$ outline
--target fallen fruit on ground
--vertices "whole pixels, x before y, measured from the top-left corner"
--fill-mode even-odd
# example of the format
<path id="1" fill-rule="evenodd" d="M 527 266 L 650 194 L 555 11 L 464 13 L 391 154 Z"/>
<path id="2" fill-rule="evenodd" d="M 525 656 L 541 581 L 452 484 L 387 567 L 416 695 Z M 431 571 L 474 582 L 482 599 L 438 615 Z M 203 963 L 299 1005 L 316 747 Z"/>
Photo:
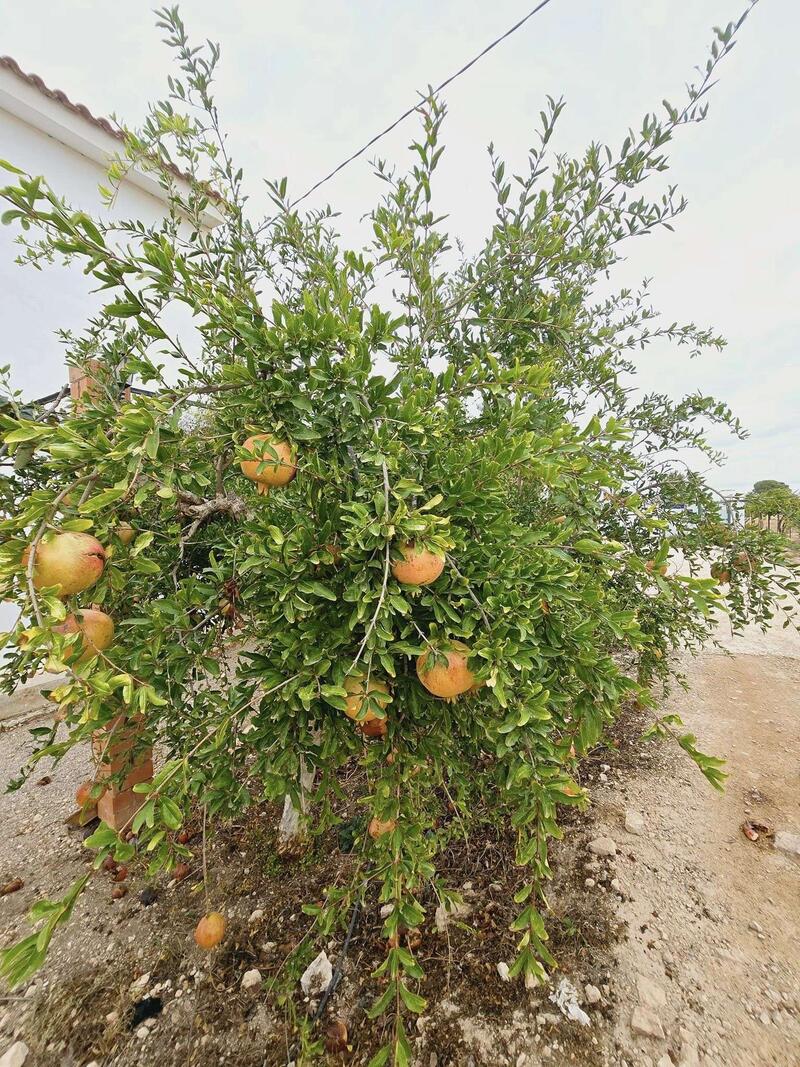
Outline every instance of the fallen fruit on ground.
<path id="1" fill-rule="evenodd" d="M 194 933 L 194 939 L 198 946 L 204 949 L 209 950 L 217 946 L 222 940 L 225 934 L 226 924 L 225 918 L 221 913 L 214 911 L 207 914 L 200 919 Z"/>
<path id="2" fill-rule="evenodd" d="M 297 470 L 293 449 L 287 441 L 276 440 L 269 432 L 250 436 L 244 443 L 243 448 L 254 456 L 254 460 L 243 460 L 240 465 L 243 474 L 257 485 L 259 493 L 266 494 L 271 487 L 281 487 L 286 485 L 296 476 Z"/>
<path id="3" fill-rule="evenodd" d="M 470 648 L 461 642 L 453 642 L 450 650 L 437 655 L 437 659 L 443 655 L 446 659 L 446 663 L 439 662 L 433 663 L 428 669 L 429 652 L 425 652 L 418 657 L 416 669 L 418 677 L 423 686 L 432 694 L 444 698 L 451 698 L 466 692 L 479 684 L 467 665 Z"/>
<path id="4" fill-rule="evenodd" d="M 106 559 L 106 551 L 97 539 L 86 533 L 66 531 L 44 538 L 36 547 L 33 574 L 33 584 L 36 590 L 55 586 L 61 596 L 78 593 L 95 584 L 102 574 Z M 29 545 L 22 555 L 22 565 L 27 569 L 31 549 Z"/>
<path id="5" fill-rule="evenodd" d="M 175 881 L 183 881 L 190 873 L 190 866 L 186 863 L 182 862 L 177 864 L 173 872 L 173 877 Z"/>
<path id="6" fill-rule="evenodd" d="M 87 608 L 67 616 L 66 620 L 53 628 L 56 633 L 67 635 L 77 633 L 82 634 L 82 639 L 70 649 L 65 657 L 67 662 L 72 662 L 77 657 L 77 664 L 85 662 L 101 651 L 109 647 L 113 640 L 114 632 L 114 622 L 108 614 L 97 608 Z"/>
<path id="7" fill-rule="evenodd" d="M 402 559 L 396 561 L 391 565 L 392 573 L 396 580 L 404 584 L 415 586 L 427 585 L 435 581 L 442 574 L 445 564 L 445 555 L 431 552 L 417 545 L 413 542 L 406 542 L 398 546 Z"/>
<path id="8" fill-rule="evenodd" d="M 373 817 L 370 822 L 368 828 L 368 833 L 373 839 L 377 839 L 385 834 L 393 832 L 396 826 L 396 821 L 393 819 L 383 820 Z"/>
<path id="9" fill-rule="evenodd" d="M 391 692 L 386 682 L 376 677 L 370 677 L 365 689 L 365 675 L 360 672 L 346 677 L 343 686 L 347 693 L 345 712 L 348 717 L 357 721 L 362 725 L 370 722 L 381 717 L 372 709 L 376 706 L 383 711 L 392 701 Z M 359 719 L 367 696 L 371 698 L 367 701 L 369 705 Z"/>

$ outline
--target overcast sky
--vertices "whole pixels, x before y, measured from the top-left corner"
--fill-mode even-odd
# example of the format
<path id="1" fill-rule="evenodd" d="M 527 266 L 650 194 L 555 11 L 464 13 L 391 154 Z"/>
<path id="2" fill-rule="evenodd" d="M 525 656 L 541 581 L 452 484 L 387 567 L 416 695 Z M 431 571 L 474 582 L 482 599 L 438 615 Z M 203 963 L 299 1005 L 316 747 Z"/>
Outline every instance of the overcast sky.
<path id="1" fill-rule="evenodd" d="M 730 342 L 724 353 L 690 361 L 677 351 L 655 346 L 640 358 L 641 384 L 675 394 L 701 389 L 728 401 L 753 435 L 744 443 L 724 441 L 730 462 L 712 481 L 719 487 L 748 488 L 757 477 L 776 477 L 800 487 L 800 362 L 796 353 L 800 315 L 800 76 L 796 50 L 800 32 L 798 0 L 762 0 L 752 13 L 712 95 L 710 118 L 704 125 L 683 131 L 671 150 L 673 179 L 691 203 L 673 235 L 667 232 L 631 244 L 620 280 L 630 284 L 652 275 L 655 300 L 667 319 L 714 325 Z M 293 0 L 186 0 L 180 8 L 192 36 L 220 41 L 223 51 L 217 94 L 232 153 L 246 171 L 254 204 L 265 205 L 260 178 L 287 175 L 297 195 L 411 104 L 417 90 L 439 82 L 525 13 L 534 0 Z M 485 149 L 490 139 L 512 164 L 522 165 L 545 94 L 566 96 L 567 105 L 556 144 L 577 153 L 593 138 L 619 144 L 629 126 L 666 98 L 679 103 L 684 83 L 705 56 L 712 26 L 736 18 L 746 0 L 552 0 L 551 4 L 447 90 L 446 150 L 435 189 L 439 209 L 470 252 L 476 250 L 494 217 Z M 2 2 L 0 50 L 99 114 L 115 113 L 135 125 L 149 99 L 162 94 L 170 63 L 147 0 L 42 0 L 38 4 Z M 352 241 L 360 236 L 359 218 L 381 191 L 364 159 L 327 184 L 311 203 L 330 202 L 343 212 L 341 231 Z M 381 143 L 380 155 L 402 163 L 412 120 Z"/>

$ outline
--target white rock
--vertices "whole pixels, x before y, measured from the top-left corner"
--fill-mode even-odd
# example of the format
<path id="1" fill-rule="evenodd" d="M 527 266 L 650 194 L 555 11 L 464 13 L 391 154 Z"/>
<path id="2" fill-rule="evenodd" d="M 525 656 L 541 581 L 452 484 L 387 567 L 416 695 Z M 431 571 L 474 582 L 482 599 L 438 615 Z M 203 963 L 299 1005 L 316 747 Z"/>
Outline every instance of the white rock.
<path id="1" fill-rule="evenodd" d="M 656 1013 L 651 1009 L 640 1005 L 635 1008 L 631 1020 L 631 1028 L 637 1033 L 656 1038 L 663 1039 L 665 1035 L 661 1022 Z"/>
<path id="2" fill-rule="evenodd" d="M 392 903 L 388 903 L 383 905 L 380 909 L 380 917 L 383 921 L 390 916 L 394 910 L 395 905 Z"/>
<path id="3" fill-rule="evenodd" d="M 0 1059 L 0 1067 L 22 1067 L 26 1062 L 29 1052 L 28 1046 L 22 1041 L 16 1041 L 6 1050 Z"/>
<path id="4" fill-rule="evenodd" d="M 786 853 L 800 856 L 800 834 L 796 834 L 785 831 L 776 831 L 773 841 L 775 848 Z"/>
<path id="5" fill-rule="evenodd" d="M 565 1017 L 584 1026 L 591 1025 L 591 1019 L 578 1003 L 578 993 L 576 989 L 568 979 L 562 977 L 555 991 L 548 997 L 560 1010 Z"/>
<path id="6" fill-rule="evenodd" d="M 602 999 L 602 995 L 600 989 L 591 984 L 586 984 L 584 990 L 587 1003 L 593 1005 L 600 1003 Z"/>
<path id="7" fill-rule="evenodd" d="M 323 992 L 329 984 L 333 975 L 332 965 L 324 949 L 310 964 L 301 977 L 300 982 L 303 993 L 308 997 L 313 997 Z"/>
<path id="8" fill-rule="evenodd" d="M 447 928 L 450 919 L 463 919 L 470 915 L 472 909 L 467 903 L 461 902 L 453 902 L 448 909 L 444 904 L 440 904 L 435 911 L 434 920 L 436 928 L 439 933 L 444 933 Z"/>
<path id="9" fill-rule="evenodd" d="M 616 855 L 617 847 L 614 841 L 608 837 L 598 837 L 589 843 L 588 849 L 592 854 L 603 857 L 612 857 Z"/>
<path id="10" fill-rule="evenodd" d="M 109 1026 L 113 1026 L 117 1024 L 119 1020 L 120 1016 L 118 1011 L 113 1011 L 108 1013 L 105 1017 L 106 1022 Z"/>
<path id="11" fill-rule="evenodd" d="M 618 878 L 613 878 L 610 883 L 611 888 L 617 893 L 621 895 L 623 892 L 621 884 Z"/>
<path id="12" fill-rule="evenodd" d="M 132 981 L 128 989 L 132 995 L 137 995 L 143 993 L 149 984 L 151 976 L 149 972 Z"/>
<path id="13" fill-rule="evenodd" d="M 262 976 L 260 972 L 256 967 L 245 972 L 241 981 L 241 987 L 243 991 L 254 992 L 260 989 L 262 982 Z"/>
<path id="14" fill-rule="evenodd" d="M 260 908 L 256 908 L 251 914 L 248 921 L 250 925 L 254 925 L 258 923 L 263 919 L 264 915 L 264 910 Z"/>
<path id="15" fill-rule="evenodd" d="M 625 814 L 625 820 L 624 825 L 627 832 L 633 835 L 640 836 L 645 833 L 645 826 L 643 817 L 638 811 L 628 810 Z"/>
<path id="16" fill-rule="evenodd" d="M 267 954 L 271 954 L 277 948 L 277 943 L 273 941 L 266 941 L 263 946 L 263 951 Z"/>
<path id="17" fill-rule="evenodd" d="M 502 981 L 506 982 L 510 981 L 509 968 L 508 964 L 504 962 L 499 962 L 497 965 L 497 971 Z"/>
<path id="18" fill-rule="evenodd" d="M 150 1032 L 147 1026 L 141 1025 L 136 1031 L 136 1035 L 138 1039 L 143 1040 L 148 1039 Z"/>

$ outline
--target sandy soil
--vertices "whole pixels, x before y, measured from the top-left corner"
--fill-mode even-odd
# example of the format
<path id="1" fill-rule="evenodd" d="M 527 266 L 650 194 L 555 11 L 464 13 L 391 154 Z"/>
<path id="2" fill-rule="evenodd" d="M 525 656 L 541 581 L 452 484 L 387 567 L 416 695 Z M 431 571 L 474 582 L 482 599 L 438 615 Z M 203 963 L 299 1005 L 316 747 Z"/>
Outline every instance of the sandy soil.
<path id="1" fill-rule="evenodd" d="M 629 934 L 620 944 L 614 980 L 619 1002 L 616 1035 L 622 1053 L 632 1065 L 705 1064 L 732 1067 L 790 1067 L 800 1063 L 800 857 L 774 849 L 767 835 L 751 843 L 740 830 L 743 820 L 756 820 L 774 829 L 800 833 L 800 642 L 783 632 L 780 639 L 753 634 L 729 643 L 733 656 L 708 652 L 685 665 L 689 690 L 674 695 L 668 705 L 702 741 L 701 748 L 727 757 L 729 777 L 724 795 L 713 792 L 682 753 L 661 749 L 651 772 L 621 767 L 597 800 L 595 817 L 605 822 L 619 846 L 618 875 L 625 897 L 621 909 Z M 644 833 L 634 835 L 623 829 L 627 812 L 643 817 Z M 641 1033 L 641 1023 L 652 1023 L 656 1037 Z"/>
<path id="2" fill-rule="evenodd" d="M 564 1019 L 541 991 L 499 1023 L 447 1001 L 421 1022 L 418 1067 L 535 1067 L 541 1063 L 555 1067 L 797 1067 L 800 1063 L 800 857 L 774 848 L 768 833 L 750 842 L 740 829 L 746 818 L 800 835 L 800 638 L 791 630 L 724 639 L 732 655 L 712 649 L 684 664 L 689 690 L 672 693 L 663 710 L 679 713 L 704 750 L 727 756 L 730 777 L 724 794 L 715 793 L 682 751 L 664 742 L 641 743 L 630 729 L 616 752 L 600 753 L 586 769 L 595 802 L 592 811 L 569 830 L 564 857 L 587 907 L 621 922 L 617 943 L 586 944 L 572 962 L 570 976 L 591 1022 L 588 1028 Z M 0 1059 L 15 1039 L 41 1050 L 29 1028 L 32 1004 L 62 988 L 69 975 L 113 975 L 114 990 L 104 990 L 105 1012 L 131 1004 L 130 981 L 152 969 L 168 940 L 179 956 L 180 979 L 150 1037 L 131 1034 L 109 1054 L 94 1057 L 101 1065 L 172 1063 L 173 1030 L 206 972 L 190 938 L 190 913 L 184 929 L 174 929 L 176 912 L 137 903 L 138 884 L 125 901 L 111 901 L 109 888 L 97 886 L 80 901 L 71 930 L 62 935 L 45 971 L 20 998 L 8 999 L 0 1010 Z M 36 897 L 58 895 L 86 867 L 80 832 L 68 832 L 62 822 L 85 768 L 85 754 L 72 752 L 46 785 L 35 785 L 45 767 L 21 791 L 0 800 L 5 832 L 0 847 L 0 881 L 21 877 L 25 888 L 0 900 L 0 943 L 25 932 L 24 913 Z M 29 744 L 26 725 L 6 731 L 0 751 L 0 775 L 7 781 L 22 761 Z M 85 1066 L 93 1057 L 79 1048 L 66 1055 L 55 1046 L 28 1054 L 25 1067 L 61 1062 Z M 237 1026 L 252 1025 L 261 1008 L 245 1008 L 237 1000 Z M 598 856 L 588 843 L 610 837 L 616 856 Z M 494 998 L 503 987 L 487 963 L 487 984 Z M 253 902 L 245 897 L 240 905 L 244 925 Z M 76 1017 L 90 1009 L 76 1000 Z M 189 1057 L 181 1062 L 224 1062 Z"/>

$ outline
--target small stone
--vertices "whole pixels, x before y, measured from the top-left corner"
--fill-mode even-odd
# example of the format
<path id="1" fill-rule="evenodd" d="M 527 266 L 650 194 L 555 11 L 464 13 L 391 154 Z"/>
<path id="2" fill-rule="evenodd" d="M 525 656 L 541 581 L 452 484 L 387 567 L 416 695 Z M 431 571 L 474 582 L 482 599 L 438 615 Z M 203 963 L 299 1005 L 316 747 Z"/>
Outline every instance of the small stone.
<path id="1" fill-rule="evenodd" d="M 390 916 L 394 910 L 395 905 L 392 903 L 388 903 L 383 905 L 380 909 L 380 918 L 384 920 Z"/>
<path id="2" fill-rule="evenodd" d="M 596 879 L 589 877 L 585 879 L 584 884 L 585 887 L 590 888 L 596 886 Z"/>
<path id="3" fill-rule="evenodd" d="M 258 923 L 263 919 L 264 915 L 264 910 L 260 908 L 256 908 L 251 914 L 248 921 L 250 925 L 254 925 Z"/>
<path id="4" fill-rule="evenodd" d="M 584 990 L 586 1001 L 589 1005 L 595 1005 L 601 1002 L 602 998 L 602 994 L 599 988 L 591 984 L 586 984 Z"/>
<path id="5" fill-rule="evenodd" d="M 759 1016 L 760 1022 L 764 1025 L 769 1025 L 771 1021 L 769 1014 L 765 1011 L 762 1011 Z"/>
<path id="6" fill-rule="evenodd" d="M 631 834 L 637 836 L 642 836 L 645 832 L 645 826 L 643 816 L 639 812 L 632 810 L 628 810 L 625 814 L 625 819 L 624 826 L 626 831 Z"/>
<path id="7" fill-rule="evenodd" d="M 328 987 L 333 975 L 332 965 L 325 951 L 323 949 L 307 968 L 301 977 L 300 982 L 303 993 L 310 998 L 322 993 Z"/>
<path id="8" fill-rule="evenodd" d="M 793 855 L 800 856 L 800 834 L 796 834 L 785 831 L 776 831 L 773 841 L 774 847 L 779 850 Z"/>
<path id="9" fill-rule="evenodd" d="M 663 1039 L 665 1035 L 662 1025 L 656 1013 L 652 1009 L 639 1005 L 634 1010 L 631 1019 L 631 1028 L 637 1033 L 650 1037 L 659 1039 Z"/>
<path id="10" fill-rule="evenodd" d="M 130 984 L 129 989 L 130 992 L 134 997 L 144 992 L 150 982 L 151 974 L 148 972 L 136 979 Z"/>
<path id="11" fill-rule="evenodd" d="M 17 1041 L 12 1044 L 0 1058 L 0 1067 L 22 1067 L 26 1062 L 29 1052 L 29 1047 L 22 1041 Z"/>
<path id="12" fill-rule="evenodd" d="M 589 843 L 589 851 L 596 856 L 607 857 L 612 857 L 616 855 L 617 847 L 614 841 L 609 837 L 598 837 Z"/>
<path id="13" fill-rule="evenodd" d="M 139 901 L 144 907 L 148 907 L 152 905 L 157 901 L 158 897 L 157 891 L 151 887 L 146 887 L 139 895 Z"/>
<path id="14" fill-rule="evenodd" d="M 439 933 L 445 933 L 450 919 L 460 919 L 465 918 L 470 915 L 472 908 L 466 903 L 453 902 L 448 909 L 441 903 L 437 908 L 434 915 L 434 921 L 436 928 Z"/>
<path id="15" fill-rule="evenodd" d="M 112 1011 L 105 1015 L 105 1022 L 110 1026 L 115 1026 L 119 1021 L 120 1015 L 118 1011 Z"/>
<path id="16" fill-rule="evenodd" d="M 262 977 L 261 973 L 256 967 L 245 972 L 241 981 L 241 989 L 246 992 L 254 992 L 260 989 L 262 984 Z"/>
<path id="17" fill-rule="evenodd" d="M 510 981 L 509 967 L 507 963 L 503 962 L 499 962 L 497 965 L 497 970 L 498 974 L 503 982 L 507 982 Z"/>
<path id="18" fill-rule="evenodd" d="M 541 1026 L 547 1025 L 552 1026 L 558 1025 L 561 1021 L 561 1016 L 555 1014 L 550 1012 L 542 1012 L 537 1014 L 536 1019 L 537 1023 Z"/>
<path id="19" fill-rule="evenodd" d="M 755 920 L 751 920 L 748 925 L 748 929 L 759 934 L 763 934 L 763 927 Z"/>
<path id="20" fill-rule="evenodd" d="M 148 1038 L 150 1034 L 149 1028 L 147 1026 L 143 1025 L 136 1030 L 136 1037 L 140 1040 L 144 1040 Z"/>
<path id="21" fill-rule="evenodd" d="M 598 776 L 598 780 L 603 783 L 607 783 L 608 781 L 608 775 L 603 772 L 601 772 Z"/>
<path id="22" fill-rule="evenodd" d="M 265 954 L 270 954 L 274 952 L 277 946 L 277 943 L 273 941 L 266 941 L 263 946 L 263 950 Z"/>

